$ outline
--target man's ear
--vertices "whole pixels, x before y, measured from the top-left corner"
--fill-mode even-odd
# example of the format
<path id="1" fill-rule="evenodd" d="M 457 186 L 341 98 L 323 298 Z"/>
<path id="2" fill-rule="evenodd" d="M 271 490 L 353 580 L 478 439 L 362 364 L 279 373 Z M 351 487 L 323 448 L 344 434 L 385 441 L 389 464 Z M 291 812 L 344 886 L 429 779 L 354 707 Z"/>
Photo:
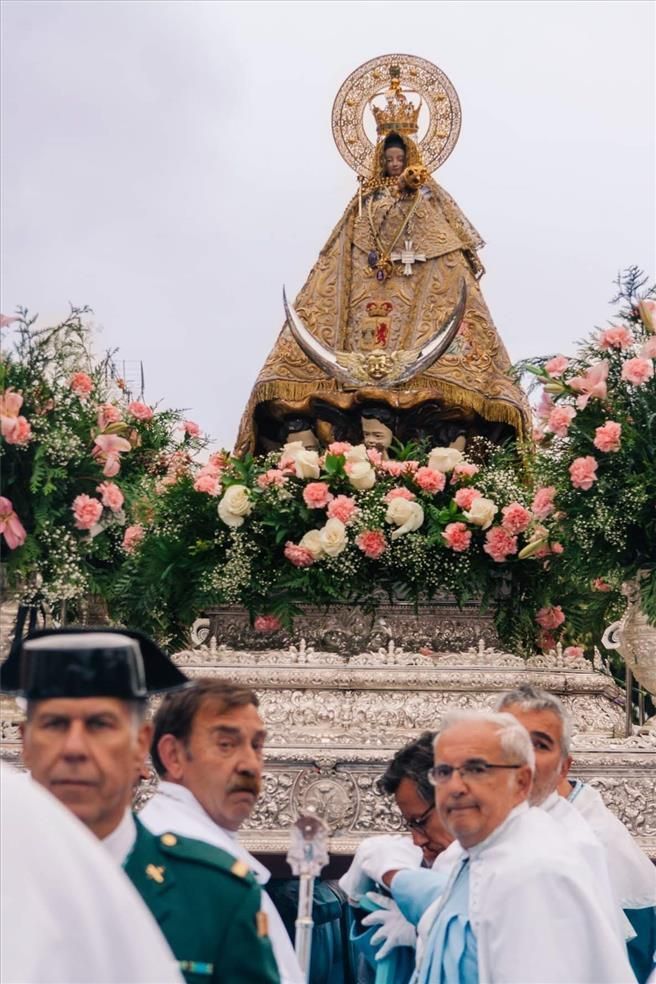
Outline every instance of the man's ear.
<path id="1" fill-rule="evenodd" d="M 150 750 L 150 746 L 152 738 L 153 726 L 151 722 L 144 721 L 140 724 L 138 729 L 135 750 L 136 770 L 139 778 L 145 769 L 145 762 Z"/>
<path id="2" fill-rule="evenodd" d="M 561 780 L 566 779 L 572 764 L 572 756 L 568 756 L 563 759 L 561 763 L 560 776 Z"/>
<path id="3" fill-rule="evenodd" d="M 528 765 L 523 765 L 518 769 L 516 770 L 517 784 L 518 789 L 525 794 L 525 798 L 527 798 L 530 792 L 533 781 L 533 773 Z"/>
<path id="4" fill-rule="evenodd" d="M 174 781 L 180 782 L 184 776 L 184 764 L 187 758 L 183 743 L 172 734 L 166 733 L 160 738 L 157 745 L 157 751 L 161 762 L 164 767 L 166 777 Z"/>
<path id="5" fill-rule="evenodd" d="M 29 740 L 27 735 L 28 727 L 28 721 L 21 721 L 18 726 L 21 742 L 21 756 L 22 762 L 29 771 L 30 769 L 30 763 Z"/>

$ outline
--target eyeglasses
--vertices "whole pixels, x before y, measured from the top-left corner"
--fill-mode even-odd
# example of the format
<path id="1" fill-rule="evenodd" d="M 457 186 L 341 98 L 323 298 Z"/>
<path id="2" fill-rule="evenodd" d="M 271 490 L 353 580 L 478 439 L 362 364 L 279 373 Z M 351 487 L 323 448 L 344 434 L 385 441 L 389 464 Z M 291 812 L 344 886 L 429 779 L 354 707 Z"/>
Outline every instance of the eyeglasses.
<path id="1" fill-rule="evenodd" d="M 450 780 L 454 772 L 458 773 L 464 782 L 479 782 L 485 780 L 493 769 L 515 769 L 522 768 L 521 764 L 499 764 L 489 763 L 483 760 L 469 760 L 459 767 L 443 764 L 434 765 L 427 773 L 428 780 L 434 786 L 444 785 Z"/>
<path id="2" fill-rule="evenodd" d="M 411 820 L 405 820 L 405 825 L 407 829 L 423 832 L 429 816 L 431 812 L 435 809 L 435 804 L 431 804 L 421 816 Z"/>

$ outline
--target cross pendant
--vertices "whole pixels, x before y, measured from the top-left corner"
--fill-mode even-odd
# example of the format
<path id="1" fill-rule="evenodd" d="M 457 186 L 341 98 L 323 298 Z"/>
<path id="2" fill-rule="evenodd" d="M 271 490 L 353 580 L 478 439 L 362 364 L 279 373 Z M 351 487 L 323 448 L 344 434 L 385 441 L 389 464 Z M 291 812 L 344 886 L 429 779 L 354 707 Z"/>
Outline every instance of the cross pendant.
<path id="1" fill-rule="evenodd" d="M 400 262 L 404 265 L 403 274 L 406 276 L 411 276 L 413 272 L 413 264 L 416 262 L 426 262 L 426 255 L 422 253 L 416 253 L 412 240 L 410 239 L 404 241 L 404 250 L 392 252 L 390 259 L 394 262 Z"/>

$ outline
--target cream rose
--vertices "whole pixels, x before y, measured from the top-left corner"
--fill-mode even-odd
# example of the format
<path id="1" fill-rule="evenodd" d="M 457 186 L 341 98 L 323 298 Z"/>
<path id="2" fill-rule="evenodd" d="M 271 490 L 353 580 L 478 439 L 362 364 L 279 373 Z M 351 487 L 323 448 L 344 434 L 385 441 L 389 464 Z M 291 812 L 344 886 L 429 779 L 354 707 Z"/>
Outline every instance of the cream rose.
<path id="1" fill-rule="evenodd" d="M 419 529 L 424 522 L 424 511 L 421 505 L 417 502 L 398 497 L 390 501 L 385 518 L 387 522 L 399 527 L 391 533 L 391 538 L 395 539 L 402 535 Z"/>
<path id="2" fill-rule="evenodd" d="M 318 479 L 320 474 L 319 456 L 318 452 L 305 449 L 301 441 L 287 443 L 283 448 L 279 466 L 293 465 L 297 478 L 310 479 Z"/>
<path id="3" fill-rule="evenodd" d="M 457 448 L 437 447 L 431 450 L 428 460 L 428 468 L 445 473 L 453 470 L 456 466 L 464 461 L 464 456 Z"/>
<path id="4" fill-rule="evenodd" d="M 346 528 L 344 524 L 336 518 L 333 518 L 328 520 L 324 527 L 318 531 L 320 544 L 323 551 L 328 557 L 334 557 L 340 554 L 345 548 L 347 544 Z"/>
<path id="5" fill-rule="evenodd" d="M 244 517 L 250 513 L 252 509 L 252 503 L 250 502 L 248 490 L 245 486 L 237 484 L 229 487 L 225 492 L 218 505 L 218 514 L 221 520 L 227 525 L 234 528 L 241 526 L 244 521 Z"/>
<path id="6" fill-rule="evenodd" d="M 366 446 L 363 444 L 351 447 L 346 453 L 345 456 L 345 461 L 349 463 L 364 462 L 368 462 L 369 460 Z"/>
<path id="7" fill-rule="evenodd" d="M 321 541 L 320 530 L 311 530 L 303 536 L 298 545 L 311 553 L 315 560 L 320 559 L 324 552 L 324 551 Z"/>
<path id="8" fill-rule="evenodd" d="M 347 473 L 350 484 L 357 490 L 363 491 L 371 489 L 375 483 L 375 471 L 369 461 L 356 461 L 348 464 Z"/>
<path id="9" fill-rule="evenodd" d="M 497 506 L 492 500 L 479 496 L 473 500 L 470 510 L 464 513 L 467 521 L 483 529 L 487 529 L 491 524 L 498 510 Z"/>

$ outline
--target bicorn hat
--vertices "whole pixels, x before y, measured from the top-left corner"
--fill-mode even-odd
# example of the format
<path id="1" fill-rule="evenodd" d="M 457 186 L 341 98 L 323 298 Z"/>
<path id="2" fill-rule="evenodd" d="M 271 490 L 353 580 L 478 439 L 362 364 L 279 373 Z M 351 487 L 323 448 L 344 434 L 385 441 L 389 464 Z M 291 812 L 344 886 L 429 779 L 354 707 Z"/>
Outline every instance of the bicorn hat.
<path id="1" fill-rule="evenodd" d="M 112 697 L 125 700 L 145 700 L 150 694 L 179 689 L 189 683 L 188 679 L 150 638 L 136 630 L 67 627 L 32 632 L 13 648 L 6 661 L 0 667 L 0 691 L 31 700 L 58 698 Z"/>

